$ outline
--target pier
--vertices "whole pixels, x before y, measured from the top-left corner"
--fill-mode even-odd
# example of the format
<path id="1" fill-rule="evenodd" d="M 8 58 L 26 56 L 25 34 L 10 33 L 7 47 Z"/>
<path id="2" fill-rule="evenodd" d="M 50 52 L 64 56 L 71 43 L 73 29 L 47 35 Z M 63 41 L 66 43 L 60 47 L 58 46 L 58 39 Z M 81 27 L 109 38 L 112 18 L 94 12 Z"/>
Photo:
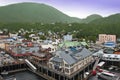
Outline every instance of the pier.
<path id="1" fill-rule="evenodd" d="M 4 72 L 4 71 L 8 73 L 9 75 L 9 73 L 13 73 L 27 70 L 27 65 L 24 63 L 21 63 L 17 64 L 12 64 L 8 65 L 0 66 L 0 73 Z M 0 78 L 0 80 L 4 80 L 3 76 L 2 78 L 3 75 L 1 73 Z M 7 75 L 7 74 L 6 73 L 6 75 Z"/>
<path id="2" fill-rule="evenodd" d="M 61 72 L 48 68 L 47 65 L 43 65 L 38 63 L 34 61 L 31 61 L 31 63 L 35 65 L 37 69 L 38 70 L 34 73 L 38 74 L 43 77 L 47 77 L 47 80 L 86 80 L 87 76 L 85 78 L 85 72 L 90 72 L 93 66 L 94 62 L 92 62 L 88 64 L 76 72 L 70 75 L 67 75 Z"/>
<path id="3" fill-rule="evenodd" d="M 2 66 L 0 66 L 0 73 L 4 71 L 11 72 L 19 71 L 23 70 L 27 68 L 27 65 L 24 63 L 20 63 L 18 64 L 14 64 Z"/>

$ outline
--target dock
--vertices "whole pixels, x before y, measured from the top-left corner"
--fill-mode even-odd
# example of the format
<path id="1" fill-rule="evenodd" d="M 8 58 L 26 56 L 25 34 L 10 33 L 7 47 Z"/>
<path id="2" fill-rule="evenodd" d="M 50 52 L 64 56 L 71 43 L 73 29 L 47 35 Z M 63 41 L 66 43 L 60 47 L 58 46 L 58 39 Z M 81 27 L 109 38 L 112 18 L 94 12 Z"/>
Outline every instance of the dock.
<path id="1" fill-rule="evenodd" d="M 49 67 L 48 68 L 46 64 L 46 66 L 41 64 L 39 64 L 33 61 L 30 62 L 35 65 L 37 68 L 37 69 L 36 73 L 39 74 L 39 75 L 45 77 L 43 76 L 47 77 L 49 77 L 44 79 L 51 80 L 87 80 L 88 76 L 86 77 L 84 77 L 85 72 L 90 72 L 93 66 L 94 62 L 92 62 L 88 64 L 76 72 L 70 75 L 67 75 L 61 72 L 51 69 Z"/>

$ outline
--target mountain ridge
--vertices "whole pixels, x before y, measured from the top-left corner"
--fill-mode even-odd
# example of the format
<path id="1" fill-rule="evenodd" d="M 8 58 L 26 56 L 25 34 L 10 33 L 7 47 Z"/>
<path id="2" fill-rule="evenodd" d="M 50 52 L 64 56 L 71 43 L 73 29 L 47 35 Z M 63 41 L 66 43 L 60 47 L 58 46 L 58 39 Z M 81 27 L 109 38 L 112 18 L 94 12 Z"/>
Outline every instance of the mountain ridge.
<path id="1" fill-rule="evenodd" d="M 67 15 L 52 7 L 45 4 L 33 3 L 29 3 L 25 2 L 27 3 L 21 3 L 13 4 L 5 6 L 0 7 L 0 14 L 1 12 L 0 17 L 0 22 L 41 22 L 46 23 L 61 22 L 74 22 L 71 18 L 71 17 Z"/>
<path id="2" fill-rule="evenodd" d="M 62 12 L 55 8 L 51 6 L 41 3 L 25 2 L 21 3 L 11 4 L 10 5 L 4 6 L 0 6 L 0 22 L 9 22 L 7 23 L 12 22 L 34 22 L 32 23 L 36 22 L 51 23 L 58 22 L 62 22 L 66 23 L 66 22 L 70 23 L 74 22 L 81 23 L 88 23 L 94 20 L 94 18 L 88 19 L 90 20 L 77 18 L 75 17 L 71 17 Z M 99 15 L 98 15 L 96 16 L 101 16 Z M 97 19 L 96 17 L 95 19 Z"/>
<path id="3" fill-rule="evenodd" d="M 114 24 L 118 24 L 120 19 L 120 13 L 115 13 L 117 14 L 113 14 L 106 17 L 100 18 L 96 20 L 91 21 L 90 23 L 93 24 L 109 24 L 113 23 Z"/>

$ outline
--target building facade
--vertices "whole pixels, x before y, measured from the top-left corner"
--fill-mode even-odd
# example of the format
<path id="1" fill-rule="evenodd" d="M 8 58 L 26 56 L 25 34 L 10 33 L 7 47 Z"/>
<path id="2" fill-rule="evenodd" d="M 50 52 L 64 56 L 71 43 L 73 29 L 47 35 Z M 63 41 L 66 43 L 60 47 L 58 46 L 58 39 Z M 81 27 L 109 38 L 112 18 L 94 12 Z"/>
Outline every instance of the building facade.
<path id="1" fill-rule="evenodd" d="M 116 42 L 116 35 L 111 35 L 103 34 L 99 34 L 99 41 L 100 43 L 109 42 Z"/>
<path id="2" fill-rule="evenodd" d="M 49 68 L 51 68 L 58 71 L 63 73 L 67 75 L 70 75 L 78 71 L 83 70 L 85 66 L 86 66 L 93 61 L 92 53 L 88 50 L 85 48 L 83 48 L 79 50 L 74 49 L 66 50 L 56 51 L 56 56 L 55 56 L 50 59 L 48 65 L 49 63 Z"/>

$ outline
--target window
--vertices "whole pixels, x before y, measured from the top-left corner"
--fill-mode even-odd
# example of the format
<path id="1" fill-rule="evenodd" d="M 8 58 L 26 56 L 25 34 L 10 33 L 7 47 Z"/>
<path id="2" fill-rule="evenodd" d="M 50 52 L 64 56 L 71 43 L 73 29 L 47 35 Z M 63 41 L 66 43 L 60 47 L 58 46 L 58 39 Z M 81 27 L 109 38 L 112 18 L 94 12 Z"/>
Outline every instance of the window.
<path id="1" fill-rule="evenodd" d="M 74 70 L 74 68 L 71 68 L 70 70 L 71 74 Z"/>
<path id="2" fill-rule="evenodd" d="M 116 58 L 116 60 L 119 60 L 119 58 Z"/>
<path id="3" fill-rule="evenodd" d="M 69 67 L 69 65 L 67 64 L 65 64 L 65 67 Z"/>
<path id="4" fill-rule="evenodd" d="M 71 67 L 75 64 L 71 64 L 70 67 Z"/>
<path id="5" fill-rule="evenodd" d="M 65 67 L 65 72 L 69 73 L 69 69 L 66 69 Z"/>

